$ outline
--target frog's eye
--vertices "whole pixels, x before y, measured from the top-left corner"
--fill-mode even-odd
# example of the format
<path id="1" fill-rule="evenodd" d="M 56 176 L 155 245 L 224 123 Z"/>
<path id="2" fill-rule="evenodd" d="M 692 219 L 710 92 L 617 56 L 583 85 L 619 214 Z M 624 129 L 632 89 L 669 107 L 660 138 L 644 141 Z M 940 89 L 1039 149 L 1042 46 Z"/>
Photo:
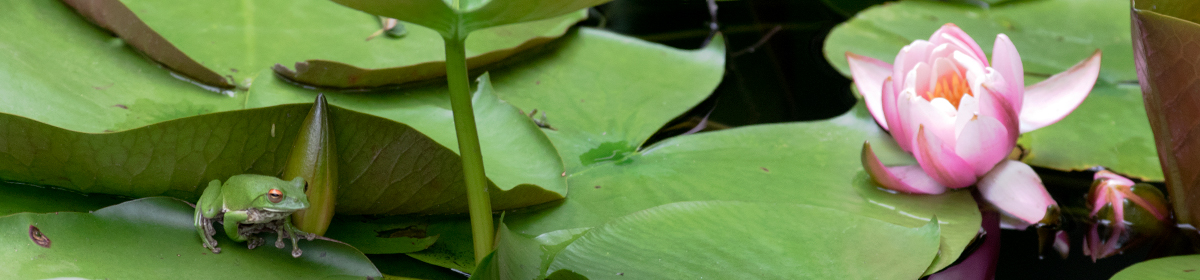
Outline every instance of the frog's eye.
<path id="1" fill-rule="evenodd" d="M 281 191 L 277 189 L 270 189 L 267 195 L 268 196 L 268 200 L 273 203 L 278 203 L 283 200 L 283 195 Z"/>

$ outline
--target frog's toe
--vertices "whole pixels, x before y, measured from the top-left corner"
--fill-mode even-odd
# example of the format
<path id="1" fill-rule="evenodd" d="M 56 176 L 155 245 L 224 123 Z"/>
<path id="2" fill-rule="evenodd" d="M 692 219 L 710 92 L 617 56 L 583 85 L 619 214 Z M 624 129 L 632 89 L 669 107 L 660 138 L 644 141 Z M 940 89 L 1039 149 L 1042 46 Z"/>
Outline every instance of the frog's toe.
<path id="1" fill-rule="evenodd" d="M 311 241 L 315 239 L 316 238 L 316 234 L 312 233 L 306 233 L 306 234 L 305 238 L 309 241 Z"/>
<path id="2" fill-rule="evenodd" d="M 295 258 L 297 258 L 301 256 L 302 252 L 302 250 L 298 248 L 294 248 L 292 251 L 292 256 Z"/>
<path id="3" fill-rule="evenodd" d="M 221 248 L 217 247 L 214 246 L 211 250 L 214 254 L 219 254 L 221 252 Z"/>
<path id="4" fill-rule="evenodd" d="M 280 249 L 284 248 L 286 244 L 285 243 L 282 239 L 280 239 L 275 242 L 275 246 Z"/>

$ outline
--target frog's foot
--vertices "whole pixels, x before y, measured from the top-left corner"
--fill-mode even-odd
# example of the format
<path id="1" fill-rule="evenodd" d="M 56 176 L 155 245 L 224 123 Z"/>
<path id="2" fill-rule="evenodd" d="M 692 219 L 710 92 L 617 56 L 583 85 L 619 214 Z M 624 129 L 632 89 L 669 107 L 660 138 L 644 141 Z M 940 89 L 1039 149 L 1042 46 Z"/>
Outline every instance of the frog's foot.
<path id="1" fill-rule="evenodd" d="M 248 250 L 249 249 L 253 249 L 265 243 L 264 239 L 260 237 L 249 237 L 247 241 Z"/>
<path id="2" fill-rule="evenodd" d="M 302 233 L 306 236 L 303 237 L 308 241 L 312 241 L 316 238 L 316 234 L 313 233 L 309 233 L 299 232 Z"/>
<path id="3" fill-rule="evenodd" d="M 302 250 L 298 248 L 293 248 L 292 252 L 292 256 L 295 258 L 297 258 L 301 256 L 302 252 Z"/>
<path id="4" fill-rule="evenodd" d="M 280 249 L 284 248 L 286 245 L 286 243 L 284 241 L 284 234 L 281 230 L 278 235 L 277 241 L 275 242 L 275 246 Z"/>

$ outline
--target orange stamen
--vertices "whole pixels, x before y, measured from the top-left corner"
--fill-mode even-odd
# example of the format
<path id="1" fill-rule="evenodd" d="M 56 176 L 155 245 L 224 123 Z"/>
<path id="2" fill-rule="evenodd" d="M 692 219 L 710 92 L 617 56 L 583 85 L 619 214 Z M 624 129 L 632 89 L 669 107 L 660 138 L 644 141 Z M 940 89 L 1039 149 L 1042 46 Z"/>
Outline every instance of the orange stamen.
<path id="1" fill-rule="evenodd" d="M 936 98 L 943 98 L 950 102 L 956 109 L 964 95 L 973 95 L 966 80 L 956 73 L 950 72 L 938 78 L 936 85 L 933 87 L 932 91 L 926 93 L 926 99 L 931 101 Z"/>

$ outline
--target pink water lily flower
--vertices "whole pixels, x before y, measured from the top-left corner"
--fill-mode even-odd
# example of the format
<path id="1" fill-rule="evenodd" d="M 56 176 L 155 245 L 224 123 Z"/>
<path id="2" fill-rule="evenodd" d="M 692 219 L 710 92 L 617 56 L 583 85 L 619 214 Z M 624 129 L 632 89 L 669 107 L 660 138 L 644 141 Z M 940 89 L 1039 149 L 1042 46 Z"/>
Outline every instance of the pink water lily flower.
<path id="1" fill-rule="evenodd" d="M 1045 190 L 1039 178 L 1027 164 L 1005 159 L 1014 147 L 1019 134 L 1037 129 L 1059 121 L 1076 108 L 1091 90 L 1099 74 L 1100 54 L 1098 50 L 1090 57 L 1067 70 L 1032 86 L 1024 87 L 1024 72 L 1020 56 L 1009 38 L 1003 34 L 997 34 L 990 63 L 982 50 L 972 38 L 954 24 L 945 24 L 927 40 L 918 40 L 903 48 L 896 57 L 893 64 L 848 52 L 846 54 L 855 84 L 871 114 L 881 127 L 888 131 L 902 149 L 916 157 L 918 165 L 887 167 L 880 162 L 867 144 L 863 151 L 863 165 L 875 181 L 887 188 L 908 193 L 939 194 L 950 188 L 961 188 L 977 184 L 984 198 L 1011 216 L 1029 224 L 1040 222 L 1049 206 L 1057 205 Z"/>

